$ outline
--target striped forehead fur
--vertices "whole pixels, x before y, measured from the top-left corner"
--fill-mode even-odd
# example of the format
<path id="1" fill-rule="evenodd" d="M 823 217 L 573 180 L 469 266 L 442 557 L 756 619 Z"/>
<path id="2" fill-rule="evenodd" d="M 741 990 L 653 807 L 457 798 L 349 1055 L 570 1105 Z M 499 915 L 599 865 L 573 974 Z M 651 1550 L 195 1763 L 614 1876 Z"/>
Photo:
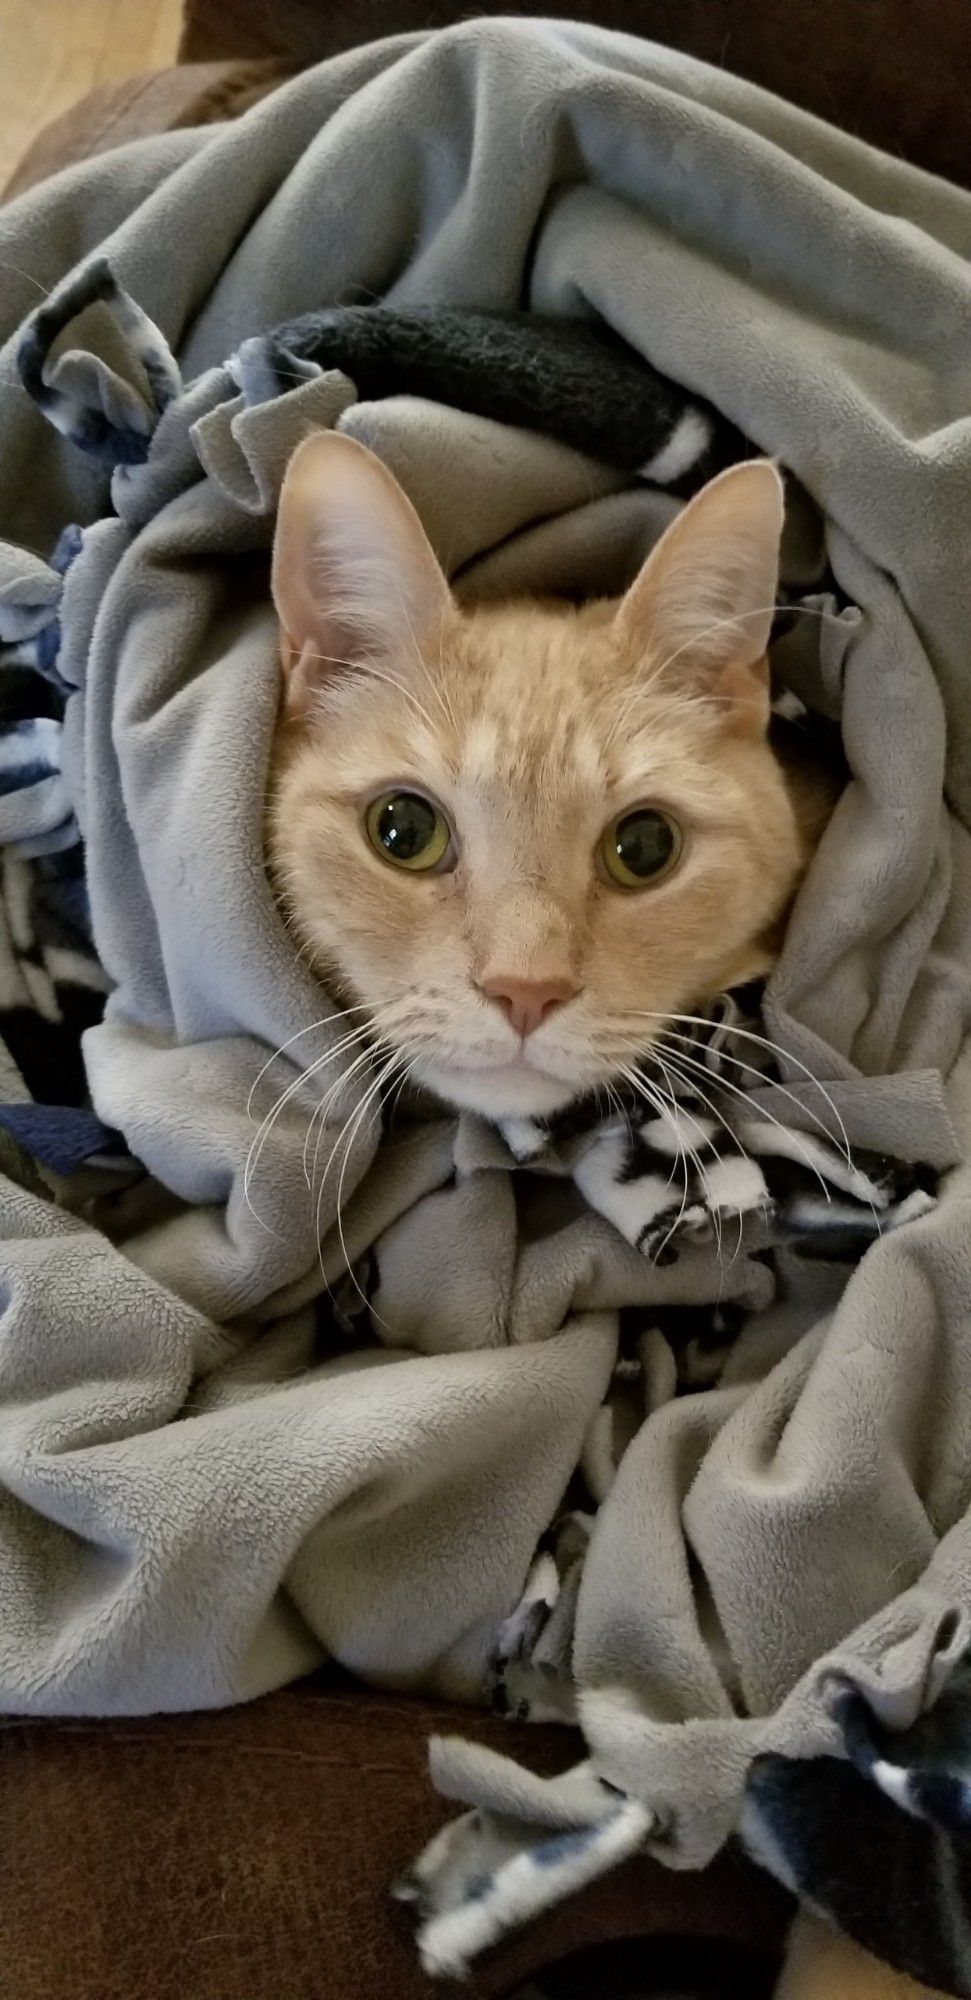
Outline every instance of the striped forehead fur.
<path id="1" fill-rule="evenodd" d="M 271 872 L 287 922 L 326 983 L 364 1009 L 395 1076 L 406 1068 L 448 1101 L 498 1117 L 545 1115 L 619 1077 L 677 1013 L 691 1012 L 717 992 L 767 972 L 810 848 L 796 795 L 768 743 L 767 640 L 782 518 L 780 479 L 766 464 L 742 467 L 716 481 L 674 521 L 623 599 L 577 606 L 536 597 L 459 607 L 414 512 L 388 472 L 348 438 L 301 446 L 285 483 L 274 555 L 274 589 L 280 614 L 283 696 L 268 799 L 267 844 Z M 409 873 L 374 847 L 367 816 L 372 802 L 399 789 L 423 794 L 448 828 L 439 866 Z M 658 883 L 624 894 L 602 860 L 612 825 L 635 806 L 664 814 L 679 834 L 676 863 Z M 570 996 L 524 1041 L 488 991 L 497 981 L 545 985 Z"/>

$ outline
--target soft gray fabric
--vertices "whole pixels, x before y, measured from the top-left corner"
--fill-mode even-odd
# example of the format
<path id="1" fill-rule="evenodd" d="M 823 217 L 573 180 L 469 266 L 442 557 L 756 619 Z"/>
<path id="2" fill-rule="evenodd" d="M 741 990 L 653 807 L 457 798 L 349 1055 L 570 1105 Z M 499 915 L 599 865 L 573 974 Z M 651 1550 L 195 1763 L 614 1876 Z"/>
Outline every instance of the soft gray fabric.
<path id="1" fill-rule="evenodd" d="M 235 126 L 176 135 L 115 153 L 24 198 L 0 217 L 0 266 L 48 284 L 96 247 L 178 351 L 189 389 L 161 420 L 145 467 L 117 472 L 116 518 L 99 521 L 65 582 L 63 671 L 82 690 L 69 707 L 70 777 L 87 841 L 96 940 L 116 989 L 87 1057 L 97 1111 L 119 1126 L 158 1184 L 94 1220 L 67 1215 L 7 1182 L 1 1202 L 0 1700 L 19 1713 L 136 1711 L 242 1700 L 331 1656 L 383 1683 L 476 1696 L 539 1537 L 559 1503 L 612 1374 L 617 1305 L 673 1295 L 710 1297 L 713 1285 L 758 1305 L 761 1267 L 744 1258 L 654 1271 L 599 1218 L 584 1214 L 520 1247 L 514 1240 L 509 1166 L 473 1121 L 421 1123 L 406 1139 L 376 1151 L 377 1120 L 363 1107 L 346 1176 L 345 1245 L 384 1255 L 377 1346 L 352 1351 L 330 1328 L 343 1267 L 331 1176 L 318 1221 L 302 1160 L 320 1082 L 308 1073 L 340 1031 L 290 947 L 264 878 L 260 806 L 277 688 L 265 555 L 286 454 L 307 428 L 337 421 L 375 445 L 411 490 L 465 590 L 602 579 L 612 589 L 661 525 L 669 502 L 619 493 L 613 474 L 527 435 L 398 400 L 359 406 L 340 376 L 301 381 L 289 397 L 247 409 L 225 364 L 243 337 L 340 297 L 600 312 L 662 369 L 709 398 L 766 450 L 780 454 L 822 516 L 838 585 L 852 602 L 840 614 L 825 599 L 792 673 L 841 718 L 852 777 L 796 910 L 772 990 L 773 1030 L 833 1088 L 852 1138 L 947 1162 L 956 1157 L 941 1081 L 952 1069 L 971 1015 L 971 201 L 734 80 L 635 41 L 578 27 L 486 21 L 343 56 L 281 89 Z M 825 1749 L 827 1660 L 837 1657 L 905 1717 L 931 1699 L 966 1627 L 947 1618 L 971 1594 L 971 1309 L 967 1182 L 958 1179 L 937 1212 L 873 1247 L 841 1297 L 836 1273 L 753 1319 L 718 1390 L 663 1404 L 648 1415 L 598 1513 L 578 1601 L 574 1666 L 595 1771 L 640 1798 L 668 1859 L 705 1860 L 734 1824 L 747 1761 L 760 1748 Z M 3 532 L 44 557 L 65 520 L 94 521 L 108 492 L 17 391 L 11 346 L 2 362 L 0 506 Z M 28 280 L 5 276 L 4 331 L 34 303 Z M 247 1184 L 252 1117 L 282 1105 Z M 805 537 L 790 548 L 787 574 L 808 581 Z"/>

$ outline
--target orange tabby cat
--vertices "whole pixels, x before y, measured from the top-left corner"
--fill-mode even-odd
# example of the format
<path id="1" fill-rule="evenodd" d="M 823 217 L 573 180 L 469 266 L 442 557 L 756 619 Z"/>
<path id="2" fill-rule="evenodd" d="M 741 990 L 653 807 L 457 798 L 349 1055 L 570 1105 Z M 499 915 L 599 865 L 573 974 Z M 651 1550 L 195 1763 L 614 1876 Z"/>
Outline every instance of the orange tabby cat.
<path id="1" fill-rule="evenodd" d="M 782 767 L 770 744 L 766 648 L 777 590 L 784 489 L 769 461 L 744 463 L 715 479 L 673 522 L 624 598 L 579 608 L 537 598 L 459 608 L 411 505 L 384 466 L 353 440 L 328 432 L 310 437 L 295 453 L 282 488 L 272 581 L 282 632 L 284 695 L 270 794 L 267 849 L 279 896 L 301 942 L 332 989 L 367 1010 L 383 1049 L 446 1102 L 494 1117 L 548 1114 L 612 1078 L 656 1037 L 665 1020 L 769 969 L 785 913 L 831 802 L 831 792 Z"/>
<path id="2" fill-rule="evenodd" d="M 551 1113 L 613 1076 L 663 1030 L 664 1021 L 770 969 L 791 898 L 831 810 L 838 781 L 802 760 L 781 762 L 769 740 L 767 645 L 777 591 L 784 489 L 771 462 L 739 465 L 710 483 L 670 526 L 624 598 L 576 608 L 535 599 L 460 608 L 411 506 L 384 465 L 351 439 L 324 432 L 298 448 L 283 484 L 273 562 L 273 592 L 280 620 L 284 692 L 269 789 L 267 843 L 271 871 L 284 912 L 329 988 L 365 1012 L 384 1051 L 447 1102 L 495 1117 Z M 852 1945 L 798 1925 L 779 2000 L 849 2000 L 918 1993 Z"/>

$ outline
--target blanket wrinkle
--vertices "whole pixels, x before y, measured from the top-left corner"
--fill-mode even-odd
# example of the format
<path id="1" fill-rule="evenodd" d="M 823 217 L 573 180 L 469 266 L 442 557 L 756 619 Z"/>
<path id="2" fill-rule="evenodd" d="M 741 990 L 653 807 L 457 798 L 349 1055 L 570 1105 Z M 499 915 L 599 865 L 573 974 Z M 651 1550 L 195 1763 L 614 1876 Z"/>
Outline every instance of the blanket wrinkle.
<path id="1" fill-rule="evenodd" d="M 333 1657 L 369 1681 L 577 1717 L 587 1756 L 576 1796 L 454 1746 L 434 1754 L 437 1781 L 492 1826 L 496 1880 L 451 1900 L 429 1963 L 454 1968 L 548 1899 L 639 1846 L 694 1868 L 747 1825 L 754 1772 L 786 1766 L 765 1863 L 842 1920 L 808 1802 L 847 1774 L 885 1815 L 867 1937 L 897 1949 L 886 1893 L 900 1830 L 931 1827 L 898 1801 L 910 1732 L 940 1713 L 945 1765 L 962 1720 L 943 1705 L 967 1648 L 971 1257 L 967 1237 L 969 1111 L 954 1070 L 971 1022 L 971 577 L 966 559 L 971 201 L 741 83 L 641 43 L 568 24 L 485 20 L 360 50 L 291 81 L 235 125 L 141 143 L 26 196 L 3 216 L 4 254 L 55 292 L 25 327 L 18 286 L 0 304 L 8 376 L 20 351 L 31 391 L 0 402 L 2 577 L 17 578 L 0 631 L 11 776 L 0 951 L 0 1070 L 10 1129 L 0 1117 L 0 1701 L 14 1713 L 142 1712 L 243 1700 Z M 278 685 L 265 567 L 282 468 L 307 427 L 336 424 L 378 449 L 413 498 L 463 595 L 622 589 L 705 465 L 680 425 L 700 412 L 725 439 L 749 439 L 785 464 L 791 505 L 771 666 L 780 724 L 838 730 L 849 781 L 797 901 L 780 962 L 757 1005 L 778 1059 L 728 1111 L 747 1161 L 670 1211 L 654 1200 L 673 1141 L 666 1123 L 503 1133 L 415 1100 L 349 1147 L 338 1120 L 321 1137 L 346 1168 L 345 1272 L 332 1177 L 308 1189 L 303 1150 L 318 1101 L 310 1066 L 337 1045 L 332 1011 L 292 952 L 266 880 L 259 827 Z M 577 427 L 563 351 L 580 327 L 604 394 L 618 352 L 654 386 L 669 429 L 636 442 Z M 322 312 L 356 340 L 422 328 L 388 375 L 359 384 L 349 350 L 301 354 L 290 382 L 279 330 Z M 528 371 L 491 388 L 477 313 L 534 336 L 548 372 L 530 424 Z M 45 1106 L 19 1062 L 79 1039 L 60 995 L 88 978 L 83 1064 Z M 839 1675 L 900 1738 L 858 1769 L 831 1699 Z M 930 1920 L 907 1945 L 914 1974 L 942 1984 Z M 57 766 L 13 755 L 20 722 Z M 961 1914 L 957 1821 L 946 1834 Z"/>

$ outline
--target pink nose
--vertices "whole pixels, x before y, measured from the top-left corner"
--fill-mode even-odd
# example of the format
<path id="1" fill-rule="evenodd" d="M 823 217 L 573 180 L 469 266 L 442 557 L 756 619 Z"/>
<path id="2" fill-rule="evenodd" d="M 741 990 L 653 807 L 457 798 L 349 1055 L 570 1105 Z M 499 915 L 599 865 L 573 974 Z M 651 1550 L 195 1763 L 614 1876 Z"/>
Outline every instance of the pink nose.
<path id="1" fill-rule="evenodd" d="M 481 981 L 481 990 L 499 1006 L 517 1034 L 525 1038 L 536 1031 L 556 1008 L 579 993 L 580 987 L 568 978 L 533 980 L 496 974 Z"/>

